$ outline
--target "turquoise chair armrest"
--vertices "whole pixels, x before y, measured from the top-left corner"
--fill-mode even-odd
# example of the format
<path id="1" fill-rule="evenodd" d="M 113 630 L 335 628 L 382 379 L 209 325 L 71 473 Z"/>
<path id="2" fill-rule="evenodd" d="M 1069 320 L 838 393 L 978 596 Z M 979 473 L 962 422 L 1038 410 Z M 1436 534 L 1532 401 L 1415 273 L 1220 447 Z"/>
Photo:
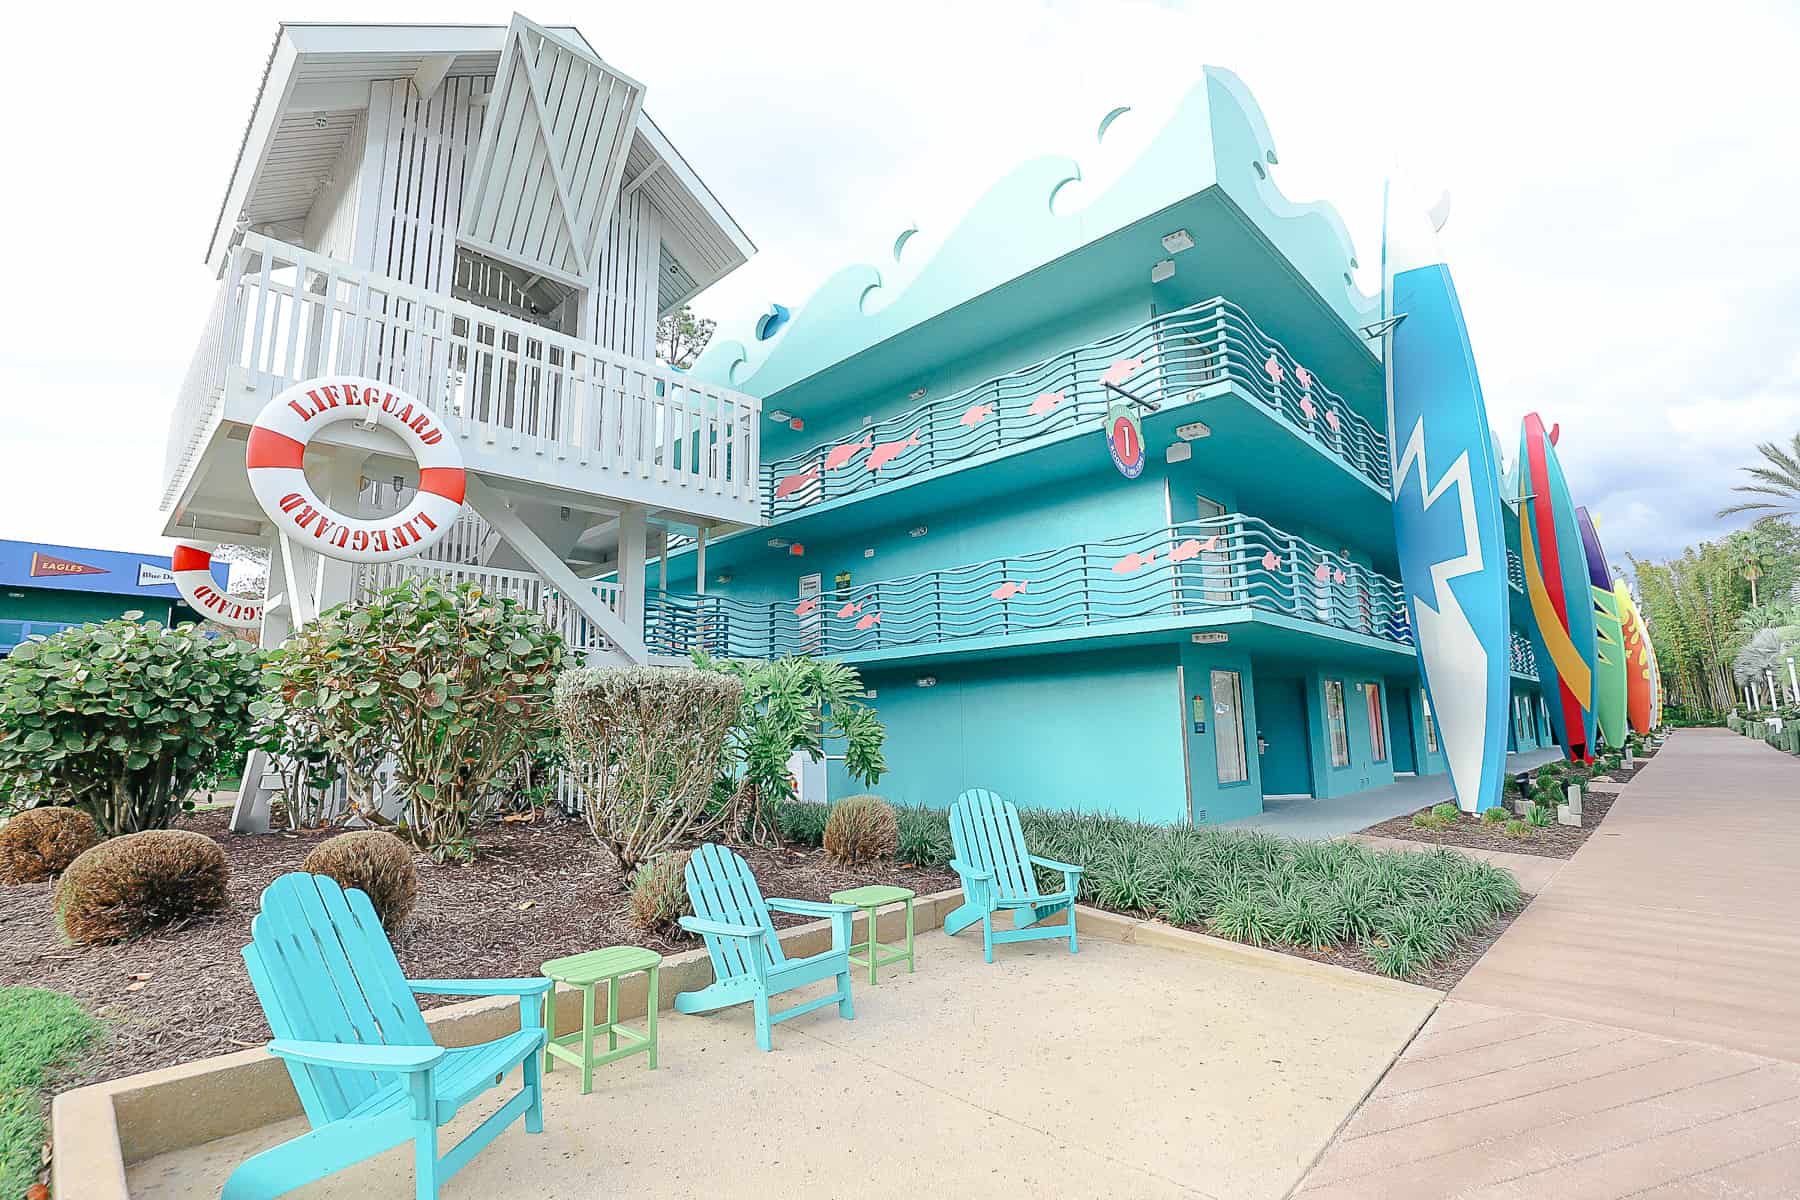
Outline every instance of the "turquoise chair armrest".
<path id="1" fill-rule="evenodd" d="M 841 914 L 855 914 L 858 910 L 856 906 L 829 902 L 820 902 L 781 898 L 768 898 L 764 901 L 771 910 L 797 915 L 830 916 Z"/>
<path id="2" fill-rule="evenodd" d="M 760 938 L 765 931 L 759 927 L 733 924 L 703 919 L 690 916 L 684 916 L 679 919 L 679 924 L 683 929 L 695 934 L 739 938 Z"/>
<path id="3" fill-rule="evenodd" d="M 1079 875 L 1086 869 L 1081 866 L 1065 863 L 1036 855 L 1030 855 L 1030 861 L 1035 864 L 1051 870 L 1061 871 L 1066 874 Z"/>
<path id="4" fill-rule="evenodd" d="M 996 877 L 994 871 L 977 868 L 958 859 L 952 858 L 947 865 L 960 876 L 981 880 L 992 880 Z"/>
<path id="5" fill-rule="evenodd" d="M 438 1046 L 378 1045 L 275 1039 L 268 1043 L 268 1051 L 279 1057 L 322 1067 L 412 1074 L 429 1070 L 445 1057 L 446 1051 Z"/>
<path id="6" fill-rule="evenodd" d="M 542 995 L 550 989 L 551 981 L 544 977 L 528 977 L 524 978 L 483 980 L 408 980 L 408 985 L 414 993 L 446 995 L 494 996 L 521 996 Z"/>

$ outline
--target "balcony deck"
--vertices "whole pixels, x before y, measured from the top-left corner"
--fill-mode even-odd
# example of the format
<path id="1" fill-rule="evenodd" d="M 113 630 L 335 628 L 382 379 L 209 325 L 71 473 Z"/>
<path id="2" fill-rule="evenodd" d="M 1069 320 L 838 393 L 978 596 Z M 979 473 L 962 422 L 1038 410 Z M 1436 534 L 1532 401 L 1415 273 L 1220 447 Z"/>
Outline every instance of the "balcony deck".
<path id="1" fill-rule="evenodd" d="M 1323 635 L 1359 657 L 1413 656 L 1412 639 L 1399 583 L 1250 516 L 1231 515 L 851 587 L 810 605 L 797 599 L 758 603 L 724 597 L 652 591 L 646 613 L 646 643 L 658 655 L 686 655 L 696 648 L 727 657 L 768 658 L 794 654 L 830 655 L 863 665 L 955 654 L 1015 654 L 1049 643 L 1094 638 L 1175 641 L 1186 631 L 1237 626 L 1249 642 L 1297 648 Z"/>
<path id="2" fill-rule="evenodd" d="M 663 365 L 615 354 L 597 344 L 441 294 L 432 293 L 266 237 L 248 233 L 233 251 L 170 424 L 164 500 L 171 532 L 188 517 L 255 513 L 238 440 L 267 401 L 292 382 L 326 374 L 370 375 L 407 392 L 440 415 L 458 439 L 468 467 L 498 486 L 536 489 L 547 497 L 595 498 L 656 508 L 690 521 L 735 527 L 759 524 L 759 401 L 744 394 L 695 381 Z M 343 422 L 320 434 L 320 441 L 394 454 L 399 443 L 380 430 L 365 432 Z"/>

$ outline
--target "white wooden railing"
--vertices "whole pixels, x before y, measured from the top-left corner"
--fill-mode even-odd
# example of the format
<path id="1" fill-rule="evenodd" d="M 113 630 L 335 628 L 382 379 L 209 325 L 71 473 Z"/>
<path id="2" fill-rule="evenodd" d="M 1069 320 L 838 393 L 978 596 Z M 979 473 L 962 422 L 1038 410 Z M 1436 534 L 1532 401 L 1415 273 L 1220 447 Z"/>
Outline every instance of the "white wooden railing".
<path id="1" fill-rule="evenodd" d="M 694 380 L 661 364 L 620 355 L 595 344 L 442 294 L 434 293 L 255 233 L 233 249 L 198 351 L 177 401 L 169 435 L 164 508 L 174 506 L 221 412 L 224 388 L 237 380 L 262 397 L 303 378 L 336 373 L 375 377 L 413 395 L 443 417 L 468 448 L 483 446 L 535 454 L 578 469 L 581 484 L 606 495 L 608 478 L 674 491 L 665 507 L 734 519 L 757 520 L 760 401 L 747 395 Z"/>
<path id="2" fill-rule="evenodd" d="M 451 587 L 470 581 L 492 595 L 509 597 L 542 614 L 571 650 L 588 651 L 611 649 L 611 641 L 568 599 L 534 573 L 430 559 L 418 558 L 357 567 L 355 601 L 365 600 L 410 578 L 431 577 Z M 618 583 L 595 582 L 590 586 L 607 608 L 617 614 L 621 595 Z"/>

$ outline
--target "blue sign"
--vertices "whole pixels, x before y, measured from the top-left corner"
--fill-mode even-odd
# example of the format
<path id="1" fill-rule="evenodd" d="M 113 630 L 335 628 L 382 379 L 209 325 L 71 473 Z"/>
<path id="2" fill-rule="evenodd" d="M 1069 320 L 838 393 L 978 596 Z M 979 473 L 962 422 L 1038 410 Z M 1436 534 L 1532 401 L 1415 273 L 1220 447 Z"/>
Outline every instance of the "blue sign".
<path id="1" fill-rule="evenodd" d="M 180 595 L 173 583 L 170 556 L 123 552 L 62 545 L 0 540 L 0 587 L 77 591 L 121 596 L 179 600 Z M 214 562 L 212 572 L 222 592 L 228 582 L 229 564 Z"/>

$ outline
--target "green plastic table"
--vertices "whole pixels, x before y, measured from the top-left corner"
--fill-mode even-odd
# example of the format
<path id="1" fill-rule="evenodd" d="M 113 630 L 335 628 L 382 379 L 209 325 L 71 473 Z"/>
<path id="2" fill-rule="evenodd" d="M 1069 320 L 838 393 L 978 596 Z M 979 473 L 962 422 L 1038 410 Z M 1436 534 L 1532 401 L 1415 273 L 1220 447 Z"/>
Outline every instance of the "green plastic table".
<path id="1" fill-rule="evenodd" d="M 554 985 L 545 998 L 545 1025 L 548 1038 L 545 1049 L 544 1072 L 553 1072 L 555 1059 L 559 1057 L 582 1069 L 581 1094 L 591 1093 L 593 1068 L 640 1052 L 646 1054 L 649 1070 L 657 1066 L 658 973 L 663 956 L 642 947 L 616 946 L 551 960 L 541 964 L 541 974 L 558 983 L 581 989 L 583 996 L 583 1017 L 581 1030 L 561 1037 L 554 1036 L 556 992 Z M 619 978 L 642 971 L 647 974 L 646 1029 L 641 1033 L 620 1023 L 618 1017 Z M 595 1025 L 595 987 L 604 982 L 607 988 L 607 1012 L 604 1024 Z M 602 1054 L 595 1054 L 595 1040 L 604 1032 L 608 1048 Z"/>
<path id="2" fill-rule="evenodd" d="M 850 955 L 851 963 L 868 966 L 870 985 L 878 984 L 877 967 L 905 960 L 910 974 L 914 971 L 914 891 L 902 887 L 882 885 L 870 885 L 831 894 L 830 899 L 836 903 L 852 905 L 865 910 L 868 927 L 868 940 L 865 948 L 866 958 Z M 878 908 L 898 902 L 905 902 L 906 936 L 904 948 L 876 941 Z"/>

